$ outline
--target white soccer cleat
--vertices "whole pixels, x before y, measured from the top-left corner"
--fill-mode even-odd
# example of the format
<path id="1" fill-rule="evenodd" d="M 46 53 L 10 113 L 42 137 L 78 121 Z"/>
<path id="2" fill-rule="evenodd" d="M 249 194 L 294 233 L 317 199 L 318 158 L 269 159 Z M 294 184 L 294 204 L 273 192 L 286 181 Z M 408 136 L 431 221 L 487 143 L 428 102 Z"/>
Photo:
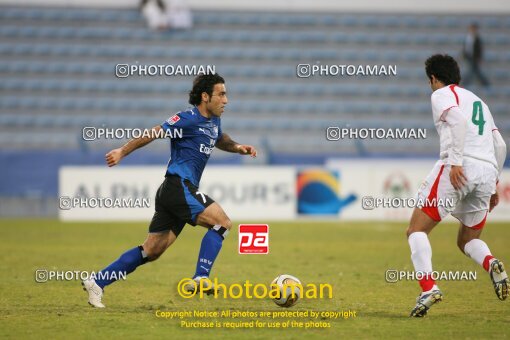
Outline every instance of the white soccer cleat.
<path id="1" fill-rule="evenodd" d="M 497 296 L 500 300 L 504 300 L 508 297 L 510 288 L 510 281 L 506 272 L 503 264 L 500 260 L 496 259 L 492 259 L 490 263 L 489 270 L 490 277 L 493 283 L 494 288 Z"/>
<path id="2" fill-rule="evenodd" d="M 196 277 L 191 280 L 186 284 L 185 288 L 187 292 L 193 293 L 200 292 L 201 286 L 200 288 L 201 281 L 204 281 L 203 288 L 203 292 L 207 294 L 205 295 L 210 295 L 214 293 L 215 288 L 213 283 L 208 279 L 210 278 L 203 276 L 199 276 L 201 277 Z"/>
<path id="3" fill-rule="evenodd" d="M 410 317 L 424 317 L 427 313 L 431 306 L 443 300 L 443 295 L 439 289 L 434 289 L 429 292 L 418 296 L 416 305 L 411 312 Z"/>
<path id="4" fill-rule="evenodd" d="M 105 308 L 105 306 L 102 302 L 103 290 L 96 284 L 95 280 L 89 279 L 82 281 L 83 290 L 87 292 L 88 294 L 88 303 L 92 306 L 96 308 Z"/>

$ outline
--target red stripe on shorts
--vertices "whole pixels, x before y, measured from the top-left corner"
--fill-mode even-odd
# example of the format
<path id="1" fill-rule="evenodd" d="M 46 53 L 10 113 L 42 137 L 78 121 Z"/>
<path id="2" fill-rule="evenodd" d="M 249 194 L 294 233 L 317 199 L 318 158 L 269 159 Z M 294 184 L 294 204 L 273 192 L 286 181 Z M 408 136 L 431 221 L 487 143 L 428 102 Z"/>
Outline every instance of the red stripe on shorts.
<path id="1" fill-rule="evenodd" d="M 432 219 L 437 222 L 441 221 L 441 218 L 438 210 L 437 203 L 437 193 L 438 189 L 439 181 L 444 169 L 444 165 L 442 165 L 432 187 L 427 200 L 421 210 L 426 214 Z M 436 202 L 435 206 L 431 206 L 429 202 Z"/>
<path id="2" fill-rule="evenodd" d="M 482 229 L 484 226 L 486 222 L 487 215 L 487 211 L 484 218 L 480 223 L 479 223 L 476 225 L 469 228 L 477 230 L 479 229 Z"/>

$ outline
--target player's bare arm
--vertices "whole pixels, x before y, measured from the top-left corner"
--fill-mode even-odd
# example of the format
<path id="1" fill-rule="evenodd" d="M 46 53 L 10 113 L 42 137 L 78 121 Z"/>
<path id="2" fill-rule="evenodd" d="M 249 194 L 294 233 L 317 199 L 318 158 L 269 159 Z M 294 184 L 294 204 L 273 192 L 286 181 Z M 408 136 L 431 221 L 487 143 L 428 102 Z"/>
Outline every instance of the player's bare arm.
<path id="1" fill-rule="evenodd" d="M 489 212 L 491 212 L 499 203 L 499 196 L 497 192 L 496 193 L 492 195 L 490 199 L 490 203 Z"/>
<path id="2" fill-rule="evenodd" d="M 217 141 L 216 146 L 219 149 L 227 152 L 238 153 L 244 155 L 249 155 L 254 158 L 257 156 L 257 151 L 254 146 L 240 144 L 232 140 L 229 134 L 223 133 L 221 138 Z"/>
<path id="3" fill-rule="evenodd" d="M 128 155 L 135 150 L 144 146 L 148 144 L 154 140 L 158 134 L 162 127 L 158 125 L 154 127 L 153 126 L 151 135 L 132 139 L 120 148 L 114 149 L 109 152 L 105 155 L 106 162 L 109 167 L 115 166 L 119 163 L 121 159 Z"/>

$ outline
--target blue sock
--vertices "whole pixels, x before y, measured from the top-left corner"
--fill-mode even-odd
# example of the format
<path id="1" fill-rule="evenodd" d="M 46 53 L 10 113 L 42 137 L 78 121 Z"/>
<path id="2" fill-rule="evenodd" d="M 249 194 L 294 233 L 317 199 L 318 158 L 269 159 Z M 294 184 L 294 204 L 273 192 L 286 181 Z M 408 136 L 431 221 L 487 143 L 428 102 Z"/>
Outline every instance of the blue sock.
<path id="1" fill-rule="evenodd" d="M 116 277 L 119 277 L 121 273 L 126 275 L 132 272 L 139 266 L 147 262 L 147 257 L 145 253 L 142 246 L 138 246 L 131 249 L 122 254 L 117 260 L 101 271 L 97 275 L 96 284 L 103 289 L 106 286 L 116 281 Z"/>
<path id="2" fill-rule="evenodd" d="M 226 235 L 228 231 L 222 226 L 217 225 L 212 228 L 208 230 L 204 236 L 202 241 L 196 268 L 196 272 L 194 277 L 201 276 L 209 277 L 210 272 L 216 258 L 218 254 L 221 249 L 223 240 Z"/>

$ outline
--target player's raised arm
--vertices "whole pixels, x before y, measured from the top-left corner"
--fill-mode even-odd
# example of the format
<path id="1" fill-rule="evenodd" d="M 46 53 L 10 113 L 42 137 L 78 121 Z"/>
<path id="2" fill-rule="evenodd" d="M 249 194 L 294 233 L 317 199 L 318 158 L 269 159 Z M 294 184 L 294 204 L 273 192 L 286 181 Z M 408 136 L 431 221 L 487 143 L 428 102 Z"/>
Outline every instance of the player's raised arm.
<path id="1" fill-rule="evenodd" d="M 216 143 L 216 147 L 223 151 L 242 154 L 243 155 L 249 155 L 254 158 L 257 156 L 257 151 L 254 146 L 240 144 L 232 140 L 228 134 L 223 133 Z"/>
<path id="2" fill-rule="evenodd" d="M 135 150 L 144 146 L 148 144 L 154 140 L 159 135 L 161 128 L 160 124 L 150 129 L 152 130 L 150 136 L 144 136 L 137 138 L 132 139 L 120 148 L 114 149 L 109 152 L 105 155 L 106 162 L 109 167 L 115 166 L 119 163 L 121 159 L 128 155 Z"/>

